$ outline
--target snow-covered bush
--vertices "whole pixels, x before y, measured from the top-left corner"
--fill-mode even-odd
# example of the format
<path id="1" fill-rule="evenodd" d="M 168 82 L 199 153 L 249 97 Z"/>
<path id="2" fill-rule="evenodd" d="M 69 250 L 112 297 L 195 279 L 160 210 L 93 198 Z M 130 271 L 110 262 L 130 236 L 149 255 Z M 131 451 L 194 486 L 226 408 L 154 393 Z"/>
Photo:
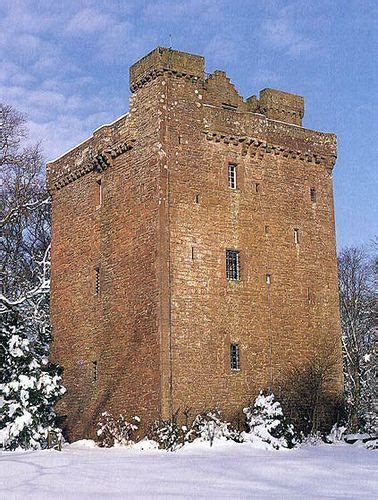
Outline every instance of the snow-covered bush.
<path id="1" fill-rule="evenodd" d="M 370 440 L 369 441 L 365 443 L 365 447 L 370 450 L 378 450 L 378 438 Z"/>
<path id="2" fill-rule="evenodd" d="M 5 450 L 13 450 L 20 447 L 26 449 L 38 449 L 47 447 L 47 439 L 50 431 L 59 439 L 61 432 L 55 424 L 56 415 L 52 407 L 64 393 L 65 389 L 61 384 L 61 370 L 55 365 L 49 362 L 46 356 L 46 346 L 36 341 L 31 341 L 31 333 L 17 315 L 9 313 L 2 315 L 3 363 L 1 394 L 3 405 L 0 409 L 0 427 L 4 440 L 3 445 Z"/>
<path id="3" fill-rule="evenodd" d="M 334 424 L 330 432 L 325 438 L 325 439 L 327 443 L 336 443 L 342 441 L 343 441 L 344 435 L 346 431 L 346 426 L 339 426 L 336 424 Z"/>
<path id="4" fill-rule="evenodd" d="M 148 438 L 158 444 L 159 448 L 169 451 L 175 451 L 183 446 L 189 439 L 189 434 L 186 426 L 180 426 L 177 422 L 177 412 L 168 420 L 158 420 L 154 422 L 149 431 Z"/>
<path id="5" fill-rule="evenodd" d="M 201 413 L 193 421 L 190 431 L 190 435 L 192 439 L 198 439 L 209 442 L 212 447 L 214 440 L 222 439 L 227 440 L 232 440 L 238 442 L 242 442 L 243 440 L 241 433 L 231 427 L 230 423 L 222 421 L 220 413 L 218 410 L 214 410 Z"/>
<path id="6" fill-rule="evenodd" d="M 98 443 L 100 447 L 126 446 L 134 443 L 136 439 L 135 433 L 139 430 L 140 418 L 137 416 L 132 417 L 131 422 L 127 421 L 123 415 L 120 415 L 116 420 L 109 412 L 103 412 L 97 425 L 97 431 Z"/>
<path id="7" fill-rule="evenodd" d="M 288 423 L 283 414 L 282 408 L 279 402 L 275 400 L 274 394 L 266 394 L 260 392 L 253 406 L 246 407 L 243 411 L 246 416 L 246 421 L 249 431 L 249 436 L 253 442 L 263 442 L 273 449 L 288 448 L 294 447 L 296 443 L 295 433 L 292 425 Z"/>

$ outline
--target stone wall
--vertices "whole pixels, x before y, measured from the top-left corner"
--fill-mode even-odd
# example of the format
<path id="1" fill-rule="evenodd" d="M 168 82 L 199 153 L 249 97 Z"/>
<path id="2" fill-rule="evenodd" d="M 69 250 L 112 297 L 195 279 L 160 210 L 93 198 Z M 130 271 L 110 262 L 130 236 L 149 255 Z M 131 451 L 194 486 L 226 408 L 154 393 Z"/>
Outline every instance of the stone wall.
<path id="1" fill-rule="evenodd" d="M 64 367 L 64 382 L 68 392 L 58 407 L 59 413 L 67 416 L 65 424 L 68 438 L 94 437 L 95 425 L 102 411 L 109 411 L 114 414 L 139 415 L 144 423 L 159 417 L 161 409 L 161 375 L 163 368 L 160 337 L 163 260 L 168 255 L 159 234 L 165 215 L 162 200 L 161 148 L 157 81 L 142 90 L 130 102 L 130 113 L 119 122 L 100 129 L 107 134 L 97 135 L 48 166 L 48 184 L 53 198 L 52 293 L 52 319 L 54 334 L 52 356 Z M 99 273 L 100 292 L 96 294 L 96 273 Z M 99 181 L 101 181 L 102 203 L 99 207 Z M 93 362 L 97 362 L 97 380 L 94 380 L 94 367 Z"/>
<path id="2" fill-rule="evenodd" d="M 292 370 L 332 352 L 335 360 L 331 371 L 333 392 L 341 392 L 341 360 L 332 186 L 332 172 L 336 156 L 336 136 L 300 128 L 304 107 L 302 97 L 268 89 L 245 101 L 221 70 L 204 79 L 204 62 L 202 57 L 158 48 L 130 69 L 131 102 L 129 114 L 111 125 L 100 128 L 92 138 L 48 166 L 49 187 L 53 197 L 53 295 L 54 357 L 65 367 L 65 380 L 68 390 L 59 410 L 68 415 L 68 429 L 70 438 L 93 434 L 95 421 L 102 410 L 140 415 L 146 428 L 154 418 L 169 418 L 174 411 L 188 408 L 192 413 L 217 406 L 231 419 L 263 388 L 273 387 L 278 393 Z M 237 249 L 241 256 L 241 281 L 226 281 L 225 249 Z M 241 369 L 235 372 L 230 369 L 230 342 L 239 344 Z M 237 190 L 228 188 L 227 172 L 229 162 L 237 165 Z M 101 294 L 94 295 L 96 267 L 100 267 Z M 102 185 L 102 207 L 96 210 L 99 177 Z M 92 360 L 98 361 L 98 381 L 92 381 Z M 294 243 L 294 229 L 299 229 L 299 244 Z M 316 189 L 316 200 L 311 199 L 310 189 Z"/>

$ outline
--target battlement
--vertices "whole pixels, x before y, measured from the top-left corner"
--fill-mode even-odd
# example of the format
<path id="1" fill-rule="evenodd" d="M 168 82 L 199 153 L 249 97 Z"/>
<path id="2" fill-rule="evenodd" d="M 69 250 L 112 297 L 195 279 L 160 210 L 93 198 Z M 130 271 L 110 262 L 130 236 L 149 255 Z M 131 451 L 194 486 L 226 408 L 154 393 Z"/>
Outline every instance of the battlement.
<path id="1" fill-rule="evenodd" d="M 205 62 L 204 57 L 166 48 L 158 47 L 145 56 L 130 67 L 130 90 L 135 92 L 147 83 L 166 72 L 177 77 L 184 77 L 191 80 L 203 82 L 204 86 L 215 105 L 227 104 L 236 109 L 262 114 L 271 119 L 301 126 L 304 113 L 304 100 L 302 96 L 268 88 L 260 91 L 259 98 L 252 96 L 245 100 L 239 94 L 225 72 L 217 70 L 205 80 Z"/>
<path id="2" fill-rule="evenodd" d="M 130 81 L 130 90 L 133 92 L 145 83 L 160 75 L 165 71 L 182 76 L 197 80 L 204 80 L 204 66 L 205 62 L 204 57 L 166 48 L 158 47 L 131 66 L 129 71 Z"/>
<path id="3" fill-rule="evenodd" d="M 259 96 L 260 98 L 257 102 L 259 112 L 271 119 L 277 120 L 298 125 L 302 125 L 302 120 L 304 113 L 304 100 L 302 96 L 268 88 L 261 91 Z"/>

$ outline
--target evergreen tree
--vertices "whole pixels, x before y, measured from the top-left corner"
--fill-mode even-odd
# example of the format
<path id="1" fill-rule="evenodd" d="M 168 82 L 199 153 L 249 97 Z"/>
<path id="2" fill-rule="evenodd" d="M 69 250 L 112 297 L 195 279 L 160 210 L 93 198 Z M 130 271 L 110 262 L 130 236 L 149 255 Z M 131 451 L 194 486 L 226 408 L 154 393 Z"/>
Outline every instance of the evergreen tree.
<path id="1" fill-rule="evenodd" d="M 279 402 L 275 400 L 274 394 L 265 394 L 261 391 L 255 401 L 254 405 L 243 409 L 246 416 L 247 427 L 248 426 L 252 441 L 261 441 L 267 444 L 274 449 L 287 448 L 293 448 L 296 443 L 295 435 L 293 426 L 287 422 L 283 414 L 282 408 Z"/>
<path id="2" fill-rule="evenodd" d="M 50 335 L 49 327 L 39 327 L 44 329 L 41 336 L 36 337 L 32 322 L 28 323 L 23 321 L 20 315 L 14 312 L 1 315 L 2 324 L 1 335 L 3 341 L 3 354 L 4 364 L 2 374 L 1 395 L 3 399 L 3 405 L 0 409 L 0 427 L 2 431 L 4 442 L 4 449 L 13 450 L 20 447 L 24 449 L 39 449 L 47 446 L 48 431 L 54 431 L 59 437 L 60 431 L 55 424 L 56 417 L 53 406 L 65 391 L 61 384 L 61 369 L 48 361 L 48 343 Z"/>

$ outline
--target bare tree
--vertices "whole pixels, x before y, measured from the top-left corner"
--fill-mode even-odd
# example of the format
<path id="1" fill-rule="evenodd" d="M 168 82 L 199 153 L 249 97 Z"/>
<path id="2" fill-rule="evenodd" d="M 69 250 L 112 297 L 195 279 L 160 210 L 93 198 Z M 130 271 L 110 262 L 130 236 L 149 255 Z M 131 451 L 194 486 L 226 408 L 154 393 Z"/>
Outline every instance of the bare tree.
<path id="1" fill-rule="evenodd" d="M 344 367 L 344 375 L 349 427 L 351 431 L 370 430 L 372 423 L 370 417 L 373 407 L 374 391 L 374 336 L 375 332 L 374 323 L 374 305 L 375 307 L 373 280 L 374 274 L 374 264 L 363 247 L 350 247 L 341 251 L 338 258 L 340 306 L 341 315 Z"/>
<path id="2" fill-rule="evenodd" d="M 292 364 L 291 371 L 277 392 L 280 396 L 280 400 L 289 419 L 294 425 L 296 430 L 303 436 L 307 436 L 318 433 L 327 434 L 335 423 L 340 423 L 344 413 L 342 395 L 338 389 L 337 380 L 340 372 L 339 355 L 339 344 L 331 342 L 322 347 L 318 346 L 317 351 L 308 357 L 307 363 Z"/>
<path id="3" fill-rule="evenodd" d="M 48 293 L 49 285 L 50 205 L 49 198 L 44 186 L 44 164 L 39 144 L 35 145 L 27 145 L 26 121 L 23 115 L 10 106 L 0 103 L 0 179 L 2 195 L 1 200 L 0 225 L 1 232 L 0 253 L 2 265 L 0 271 L 0 313 L 27 303 L 35 299 L 40 303 L 43 297 Z"/>

